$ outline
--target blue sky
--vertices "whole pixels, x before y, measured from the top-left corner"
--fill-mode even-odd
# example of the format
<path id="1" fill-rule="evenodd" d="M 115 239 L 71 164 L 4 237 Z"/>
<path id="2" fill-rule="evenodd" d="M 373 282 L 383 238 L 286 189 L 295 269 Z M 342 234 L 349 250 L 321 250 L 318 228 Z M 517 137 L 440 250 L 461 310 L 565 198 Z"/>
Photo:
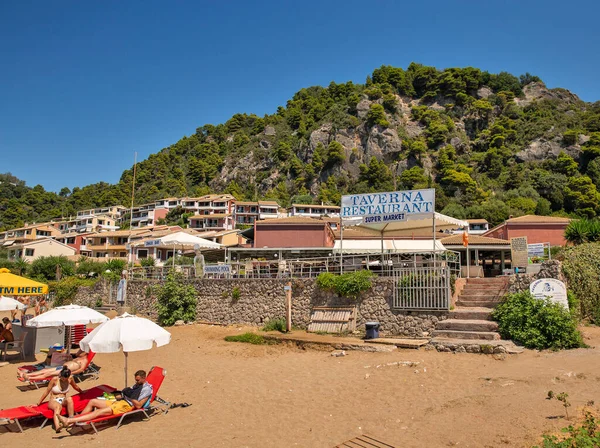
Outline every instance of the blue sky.
<path id="1" fill-rule="evenodd" d="M 366 76 L 382 64 L 405 67 L 412 61 L 439 67 L 472 66 L 493 72 L 508 71 L 517 75 L 527 72 L 540 76 L 549 87 L 566 87 L 587 101 L 600 101 L 600 60 L 597 56 L 600 34 L 597 24 L 600 6 L 591 1 L 501 1 L 471 2 L 454 0 L 407 3 L 398 1 L 225 1 L 41 1 L 0 1 L 0 172 L 10 172 L 33 186 L 39 184 L 52 191 L 102 181 L 117 182 L 123 170 L 132 165 L 135 150 L 140 160 L 191 133 L 202 124 L 224 122 L 235 113 L 272 113 L 302 87 L 347 81 L 364 82 Z"/>

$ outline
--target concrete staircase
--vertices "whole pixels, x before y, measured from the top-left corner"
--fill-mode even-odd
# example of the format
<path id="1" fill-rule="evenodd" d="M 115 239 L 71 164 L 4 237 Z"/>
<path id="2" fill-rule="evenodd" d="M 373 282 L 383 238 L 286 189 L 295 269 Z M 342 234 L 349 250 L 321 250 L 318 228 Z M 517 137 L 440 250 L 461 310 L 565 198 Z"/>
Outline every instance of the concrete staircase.
<path id="1" fill-rule="evenodd" d="M 497 323 L 491 320 L 491 313 L 506 292 L 507 286 L 507 278 L 497 277 L 499 278 L 479 278 L 467 279 L 467 282 L 456 303 L 456 308 L 450 312 L 449 318 L 438 323 L 432 334 L 434 343 L 451 343 L 461 345 L 487 345 L 494 341 L 500 341 Z M 493 346 L 500 342 L 493 342 Z"/>

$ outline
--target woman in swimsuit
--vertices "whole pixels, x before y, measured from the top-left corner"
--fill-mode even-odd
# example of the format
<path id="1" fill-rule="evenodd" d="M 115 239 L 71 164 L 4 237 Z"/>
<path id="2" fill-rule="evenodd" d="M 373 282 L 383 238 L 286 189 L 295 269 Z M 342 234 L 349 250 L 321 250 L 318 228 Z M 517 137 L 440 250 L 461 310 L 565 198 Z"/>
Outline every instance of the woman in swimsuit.
<path id="1" fill-rule="evenodd" d="M 54 376 L 58 376 L 63 368 L 69 369 L 73 375 L 83 372 L 88 366 L 87 360 L 88 354 L 80 349 L 73 360 L 65 362 L 62 366 L 53 367 L 30 373 L 22 370 L 18 370 L 18 376 L 28 381 L 39 381 Z"/>
<path id="2" fill-rule="evenodd" d="M 67 368 L 63 367 L 60 373 L 60 376 L 51 380 L 38 402 L 40 406 L 45 399 L 50 393 L 50 398 L 48 402 L 48 408 L 54 412 L 53 419 L 57 434 L 61 429 L 59 417 L 63 407 L 66 403 L 67 411 L 70 418 L 74 415 L 74 407 L 72 397 L 66 397 L 71 387 L 80 393 L 83 390 L 77 385 L 71 375 L 71 371 Z"/>

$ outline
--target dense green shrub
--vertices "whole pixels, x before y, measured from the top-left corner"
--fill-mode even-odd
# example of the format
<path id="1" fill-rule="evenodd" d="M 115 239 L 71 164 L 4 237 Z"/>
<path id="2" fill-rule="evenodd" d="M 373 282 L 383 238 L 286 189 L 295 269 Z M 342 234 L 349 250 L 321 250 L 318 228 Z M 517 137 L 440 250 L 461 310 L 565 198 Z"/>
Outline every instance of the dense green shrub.
<path id="1" fill-rule="evenodd" d="M 80 287 L 91 287 L 98 281 L 94 279 L 82 279 L 75 277 L 66 277 L 58 281 L 52 281 L 48 282 L 49 288 L 49 292 L 54 294 L 53 306 L 56 307 L 71 304 L 77 292 Z"/>
<path id="2" fill-rule="evenodd" d="M 546 300 L 536 299 L 528 291 L 519 293 L 507 295 L 492 313 L 492 318 L 498 322 L 500 335 L 506 339 L 511 339 L 531 349 L 564 349 L 575 348 L 584 346 L 582 337 L 577 328 L 577 322 L 562 305 Z"/>
<path id="3" fill-rule="evenodd" d="M 77 275 L 87 277 L 97 277 L 106 270 L 105 263 L 100 262 L 86 257 L 81 257 L 79 261 L 75 272 Z"/>
<path id="4" fill-rule="evenodd" d="M 570 425 L 561 431 L 565 434 L 560 436 L 550 435 L 544 435 L 543 444 L 533 448 L 594 448 L 600 446 L 600 426 L 597 418 L 591 412 L 586 411 L 584 420 L 581 426 L 577 427 Z"/>
<path id="5" fill-rule="evenodd" d="M 377 275 L 369 270 L 360 270 L 358 271 L 345 273 L 341 275 L 337 275 L 330 273 L 321 273 L 317 278 L 317 286 L 322 289 L 335 291 L 339 295 L 344 297 L 355 298 L 362 292 L 370 289 L 372 286 L 371 278 Z"/>
<path id="6" fill-rule="evenodd" d="M 567 247 L 560 253 L 559 258 L 562 262 L 562 270 L 569 286 L 579 301 L 579 306 L 578 311 L 581 319 L 584 319 L 596 324 L 600 323 L 600 243 L 587 243 L 571 247 Z"/>
<path id="7" fill-rule="evenodd" d="M 588 242 L 596 242 L 600 241 L 600 221 L 593 219 L 578 219 L 570 222 L 568 226 L 566 227 L 564 236 L 567 241 L 574 244 L 580 244 Z"/>
<path id="8" fill-rule="evenodd" d="M 75 272 L 75 263 L 64 256 L 49 256 L 47 257 L 41 257 L 34 260 L 31 264 L 28 270 L 28 275 L 37 279 L 44 280 L 56 280 L 57 271 L 60 271 L 62 277 L 72 276 Z"/>
<path id="9" fill-rule="evenodd" d="M 269 321 L 263 326 L 262 330 L 265 331 L 273 331 L 286 332 L 286 319 L 284 318 L 277 318 Z"/>
<path id="10" fill-rule="evenodd" d="M 143 267 L 153 267 L 156 265 L 156 261 L 154 257 L 149 256 L 140 260 L 140 265 Z"/>
<path id="11" fill-rule="evenodd" d="M 158 320 L 160 325 L 167 326 L 173 325 L 176 321 L 181 320 L 185 322 L 190 322 L 196 319 L 197 293 L 193 285 L 185 284 L 181 274 L 171 270 L 167 276 L 165 283 L 158 288 L 157 301 L 156 307 L 158 314 Z"/>
<path id="12" fill-rule="evenodd" d="M 232 300 L 238 302 L 241 297 L 241 292 L 239 288 L 238 286 L 234 287 L 231 294 L 232 298 Z"/>

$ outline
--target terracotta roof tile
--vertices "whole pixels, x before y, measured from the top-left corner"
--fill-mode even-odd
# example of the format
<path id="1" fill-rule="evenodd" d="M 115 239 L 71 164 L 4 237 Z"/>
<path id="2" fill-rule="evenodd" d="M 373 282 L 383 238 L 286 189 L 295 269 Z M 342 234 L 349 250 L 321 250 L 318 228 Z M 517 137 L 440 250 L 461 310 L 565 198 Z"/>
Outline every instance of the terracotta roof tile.
<path id="1" fill-rule="evenodd" d="M 278 218 L 256 221 L 254 225 L 271 224 L 325 224 L 325 221 L 318 219 L 308 217 L 296 216 L 293 216 L 285 218 Z"/>
<path id="2" fill-rule="evenodd" d="M 517 217 L 506 220 L 507 223 L 563 223 L 567 224 L 571 222 L 571 218 L 551 216 L 526 215 L 525 215 L 523 216 Z"/>

